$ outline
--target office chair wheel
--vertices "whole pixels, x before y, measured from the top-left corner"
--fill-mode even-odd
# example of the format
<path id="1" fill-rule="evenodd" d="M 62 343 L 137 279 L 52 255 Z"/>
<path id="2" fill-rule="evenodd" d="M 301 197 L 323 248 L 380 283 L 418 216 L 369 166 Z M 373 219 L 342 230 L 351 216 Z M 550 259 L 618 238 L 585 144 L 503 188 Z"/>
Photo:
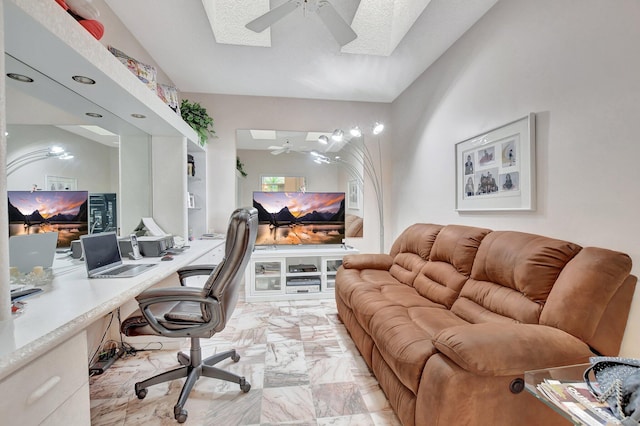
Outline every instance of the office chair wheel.
<path id="1" fill-rule="evenodd" d="M 188 414 L 187 410 L 179 408 L 177 405 L 174 409 L 174 413 L 176 421 L 179 423 L 183 423 L 187 420 Z"/>
<path id="2" fill-rule="evenodd" d="M 235 353 L 231 356 L 232 361 L 234 362 L 238 362 L 240 360 L 240 356 L 237 352 L 233 352 Z"/>
<path id="3" fill-rule="evenodd" d="M 143 399 L 146 397 L 147 393 L 147 389 L 145 388 L 139 388 L 139 383 L 136 383 L 135 386 L 135 392 L 138 399 Z"/>
<path id="4" fill-rule="evenodd" d="M 241 389 L 243 393 L 247 393 L 251 389 L 251 385 L 249 382 L 248 383 L 244 377 L 242 377 L 239 384 Z"/>

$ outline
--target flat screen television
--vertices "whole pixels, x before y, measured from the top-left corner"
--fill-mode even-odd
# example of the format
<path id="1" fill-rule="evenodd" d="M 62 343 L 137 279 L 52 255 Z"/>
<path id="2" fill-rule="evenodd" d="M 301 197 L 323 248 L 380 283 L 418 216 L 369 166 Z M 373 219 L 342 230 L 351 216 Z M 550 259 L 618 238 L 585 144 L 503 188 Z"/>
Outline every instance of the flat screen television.
<path id="1" fill-rule="evenodd" d="M 306 245 L 329 244 L 342 244 L 345 236 L 345 192 L 253 192 L 253 205 L 258 211 L 259 224 L 256 245 Z"/>
<path id="2" fill-rule="evenodd" d="M 58 231 L 57 248 L 70 248 L 72 240 L 77 240 L 80 236 L 88 233 L 88 191 L 8 191 L 9 236 Z"/>

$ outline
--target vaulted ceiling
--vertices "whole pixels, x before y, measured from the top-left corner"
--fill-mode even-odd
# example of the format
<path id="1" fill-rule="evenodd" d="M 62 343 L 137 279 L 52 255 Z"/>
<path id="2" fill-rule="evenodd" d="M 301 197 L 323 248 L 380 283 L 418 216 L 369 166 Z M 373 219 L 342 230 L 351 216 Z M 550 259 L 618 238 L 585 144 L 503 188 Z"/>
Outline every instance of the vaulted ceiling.
<path id="1" fill-rule="evenodd" d="M 329 0 L 335 9 L 359 36 L 341 48 L 313 9 L 318 0 L 289 0 L 301 5 L 259 35 L 244 26 L 249 22 L 288 0 L 105 0 L 108 5 L 182 92 L 188 92 L 378 102 L 391 102 L 484 14 L 498 0 Z"/>

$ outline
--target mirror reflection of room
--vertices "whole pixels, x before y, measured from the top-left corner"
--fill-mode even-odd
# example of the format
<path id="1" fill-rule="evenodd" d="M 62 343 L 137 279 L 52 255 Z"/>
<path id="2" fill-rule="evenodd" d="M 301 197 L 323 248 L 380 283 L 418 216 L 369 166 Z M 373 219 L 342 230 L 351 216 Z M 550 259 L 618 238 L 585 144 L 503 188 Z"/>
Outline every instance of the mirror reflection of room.
<path id="1" fill-rule="evenodd" d="M 237 175 L 237 206 L 254 204 L 253 195 L 255 191 L 262 191 L 334 193 L 339 192 L 348 193 L 350 182 L 358 181 L 362 187 L 362 165 L 351 165 L 338 162 L 318 162 L 315 153 L 334 157 L 339 155 L 347 140 L 336 141 L 331 138 L 333 131 L 299 131 L 240 129 L 236 130 L 236 146 L 238 158 L 248 176 Z M 356 238 L 363 236 L 363 215 L 362 202 L 358 205 L 345 203 L 345 238 Z M 360 187 L 360 194 L 364 193 Z"/>

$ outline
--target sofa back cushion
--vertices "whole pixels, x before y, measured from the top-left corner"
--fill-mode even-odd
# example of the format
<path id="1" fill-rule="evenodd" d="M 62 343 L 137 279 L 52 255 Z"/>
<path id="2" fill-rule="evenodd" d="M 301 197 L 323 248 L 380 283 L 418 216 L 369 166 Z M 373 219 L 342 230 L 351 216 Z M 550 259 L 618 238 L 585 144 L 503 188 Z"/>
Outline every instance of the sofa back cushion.
<path id="1" fill-rule="evenodd" d="M 469 277 L 475 256 L 482 240 L 491 231 L 487 229 L 455 225 L 448 225 L 441 229 L 436 238 L 430 253 L 429 261 L 424 264 L 414 280 L 413 285 L 421 296 L 450 308 L 458 296 L 462 287 Z"/>
<path id="2" fill-rule="evenodd" d="M 432 224 L 413 224 L 404 230 L 402 234 L 397 238 L 392 246 L 390 253 L 394 260 L 393 264 L 389 271 L 392 276 L 399 281 L 411 286 L 415 278 L 429 258 L 433 245 L 438 234 L 444 226 Z"/>
<path id="3" fill-rule="evenodd" d="M 542 309 L 553 286 L 565 265 L 580 252 L 581 247 L 569 242 L 526 233 L 511 231 L 493 231 L 482 240 L 472 267 L 470 279 L 463 287 L 458 298 L 452 306 L 452 311 L 470 323 L 513 321 L 536 324 L 539 320 Z"/>
<path id="4" fill-rule="evenodd" d="M 622 339 L 637 278 L 630 274 L 632 263 L 630 257 L 623 253 L 595 247 L 586 247 L 566 265 L 550 293 L 540 318 L 540 323 L 561 329 L 581 339 L 602 354 L 609 355 L 617 355 Z"/>

